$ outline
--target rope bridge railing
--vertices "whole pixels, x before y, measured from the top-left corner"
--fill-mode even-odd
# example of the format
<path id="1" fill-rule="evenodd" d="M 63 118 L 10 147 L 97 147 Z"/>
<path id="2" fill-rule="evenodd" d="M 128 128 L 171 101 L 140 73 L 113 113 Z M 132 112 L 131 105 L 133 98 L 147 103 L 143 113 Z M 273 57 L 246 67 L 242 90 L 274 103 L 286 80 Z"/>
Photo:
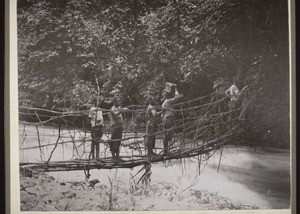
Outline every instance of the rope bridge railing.
<path id="1" fill-rule="evenodd" d="M 121 162 L 116 162 L 112 160 L 109 150 L 109 145 L 112 141 L 111 136 L 110 118 L 108 109 L 103 109 L 104 125 L 104 134 L 100 141 L 100 160 L 90 160 L 91 135 L 88 117 L 88 111 L 74 111 L 62 112 L 37 108 L 19 107 L 19 133 L 20 167 L 27 167 L 49 171 L 87 170 L 92 169 L 130 168 L 141 165 L 168 160 L 193 157 L 213 152 L 221 148 L 225 145 L 238 140 L 238 136 L 241 130 L 241 123 L 239 119 L 241 111 L 241 108 L 231 111 L 220 112 L 219 105 L 227 105 L 224 98 L 213 102 L 210 95 L 201 98 L 176 104 L 174 112 L 174 127 L 165 130 L 159 117 L 157 120 L 157 130 L 151 134 L 156 136 L 156 149 L 157 156 L 151 158 L 147 156 L 147 151 L 144 144 L 145 138 L 150 134 L 145 132 L 145 128 L 147 120 L 145 118 L 146 106 L 129 106 L 129 111 L 124 114 L 125 123 L 124 121 L 120 157 L 124 160 Z M 168 131 L 173 131 L 173 136 L 171 142 L 169 142 L 169 156 L 163 155 L 163 136 Z M 203 157 L 202 161 L 206 161 Z"/>

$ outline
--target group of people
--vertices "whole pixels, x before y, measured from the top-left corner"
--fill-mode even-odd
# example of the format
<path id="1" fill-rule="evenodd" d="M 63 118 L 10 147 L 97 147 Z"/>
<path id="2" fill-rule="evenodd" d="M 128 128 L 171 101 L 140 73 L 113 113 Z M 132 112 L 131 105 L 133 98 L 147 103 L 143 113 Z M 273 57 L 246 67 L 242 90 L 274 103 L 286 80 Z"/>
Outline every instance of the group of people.
<path id="1" fill-rule="evenodd" d="M 156 137 L 155 133 L 157 130 L 158 118 L 161 117 L 163 125 L 164 132 L 163 145 L 163 154 L 168 156 L 169 152 L 169 144 L 172 139 L 172 132 L 174 125 L 174 119 L 173 104 L 177 102 L 183 95 L 179 94 L 176 84 L 169 83 L 167 82 L 165 88 L 162 93 L 163 99 L 162 97 L 162 102 L 161 111 L 157 111 L 157 110 L 154 106 L 153 100 L 149 100 L 149 104 L 147 108 L 147 113 L 148 121 L 146 125 L 146 131 L 145 144 L 148 151 L 148 156 L 152 157 L 156 155 L 153 150 L 155 147 Z"/>
<path id="2" fill-rule="evenodd" d="M 160 116 L 163 122 L 164 134 L 164 141 L 163 139 L 164 150 L 163 151 L 164 155 L 168 155 L 168 145 L 172 138 L 172 128 L 174 125 L 174 121 L 173 104 L 182 97 L 179 93 L 175 84 L 170 83 L 166 83 L 166 88 L 164 89 L 162 94 L 163 98 L 162 103 L 162 107 L 161 111 L 157 111 L 157 109 L 153 100 L 149 100 L 149 104 L 147 108 L 146 113 L 148 120 L 146 126 L 145 143 L 147 150 L 148 155 L 152 157 L 156 155 L 154 152 L 156 138 L 154 133 L 157 131 L 158 119 Z M 117 161 L 123 161 L 120 157 L 120 146 L 122 138 L 122 129 L 124 120 L 122 113 L 128 111 L 129 109 L 120 106 L 119 100 L 116 96 L 113 99 L 113 105 L 109 112 L 111 124 L 111 138 L 109 144 L 113 159 Z M 98 101 L 95 102 L 89 112 L 89 116 L 91 124 L 91 138 L 92 138 L 90 158 L 95 159 L 100 159 L 99 154 L 99 146 L 101 139 L 103 135 L 103 127 L 104 123 L 102 111 L 98 106 Z"/>
<path id="3" fill-rule="evenodd" d="M 183 95 L 179 94 L 176 84 L 169 83 L 167 82 L 165 88 L 162 93 L 162 102 L 160 111 L 157 110 L 154 99 L 149 99 L 148 107 L 146 111 L 147 119 L 145 139 L 145 144 L 148 156 L 151 157 L 157 156 L 153 150 L 155 149 L 156 135 L 158 124 L 161 118 L 164 130 L 163 141 L 163 155 L 169 155 L 169 145 L 171 140 L 174 127 L 174 115 L 173 106 Z M 122 129 L 124 120 L 122 113 L 130 109 L 121 107 L 118 98 L 114 96 L 113 101 L 113 105 L 109 112 L 111 123 L 111 138 L 109 144 L 113 159 L 117 161 L 123 161 L 120 157 L 120 146 L 122 138 Z M 92 136 L 91 153 L 92 159 L 99 159 L 99 144 L 103 135 L 103 117 L 101 108 L 98 107 L 98 100 L 89 111 L 89 115 L 91 123 L 91 138 Z M 239 105 L 241 92 L 234 82 L 225 92 L 225 95 L 230 98 L 228 105 L 230 110 L 235 110 Z"/>
<path id="4" fill-rule="evenodd" d="M 239 113 L 238 109 L 240 108 L 242 109 L 239 116 L 239 119 L 243 119 L 244 113 L 248 104 L 247 99 L 249 92 L 248 86 L 243 87 L 241 90 L 239 88 L 241 85 L 240 81 L 236 78 L 233 79 L 233 83 L 232 84 L 229 88 L 224 88 L 224 86 L 226 87 L 225 80 L 222 78 L 218 78 L 214 83 L 214 88 L 217 99 L 218 100 L 222 99 L 225 95 L 229 100 L 229 102 L 226 98 L 223 102 L 219 103 L 218 110 L 220 112 L 230 111 L 230 118 L 235 118 L 237 117 Z"/>
<path id="5" fill-rule="evenodd" d="M 148 121 L 146 127 L 146 136 L 145 141 L 146 147 L 148 151 L 148 156 L 152 157 L 156 155 L 153 151 L 155 147 L 157 126 L 159 121 L 158 118 L 161 117 L 163 124 L 164 133 L 163 144 L 163 154 L 168 156 L 169 152 L 169 144 L 172 139 L 172 132 L 174 128 L 174 117 L 173 104 L 177 102 L 182 96 L 179 93 L 175 84 L 170 83 L 166 83 L 166 87 L 163 92 L 163 97 L 162 110 L 158 113 L 155 107 L 152 100 L 150 100 L 147 110 Z M 237 86 L 234 80 L 233 83 L 230 87 L 226 89 L 223 95 L 229 98 L 228 107 L 232 114 L 242 105 L 242 96 L 245 92 L 245 90 L 249 87 L 245 86 L 241 91 Z"/>
<path id="6" fill-rule="evenodd" d="M 129 109 L 120 107 L 118 98 L 114 96 L 113 101 L 113 105 L 110 110 L 111 122 L 111 137 L 109 145 L 112 156 L 114 160 L 122 160 L 119 155 L 120 153 L 120 147 L 122 136 L 123 119 L 122 112 L 126 111 Z M 95 159 L 100 159 L 99 154 L 99 146 L 101 139 L 103 135 L 103 129 L 104 121 L 103 116 L 102 109 L 98 107 L 98 101 L 95 100 L 95 102 L 89 112 L 89 116 L 91 123 L 91 138 L 92 138 L 90 158 Z"/>

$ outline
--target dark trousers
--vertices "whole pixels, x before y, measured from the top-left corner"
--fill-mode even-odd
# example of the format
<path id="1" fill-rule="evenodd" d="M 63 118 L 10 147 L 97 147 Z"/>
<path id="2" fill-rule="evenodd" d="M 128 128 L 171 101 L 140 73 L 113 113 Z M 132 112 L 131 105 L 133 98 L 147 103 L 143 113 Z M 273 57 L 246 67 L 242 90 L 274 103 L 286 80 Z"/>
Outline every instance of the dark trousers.
<path id="1" fill-rule="evenodd" d="M 96 153 L 96 158 L 99 158 L 99 149 L 100 151 L 99 147 L 100 141 L 103 135 L 102 125 L 97 125 L 93 127 L 92 126 L 91 132 L 92 142 L 91 147 L 91 151 L 92 159 L 95 159 L 95 151 Z"/>
<path id="2" fill-rule="evenodd" d="M 172 136 L 173 132 L 172 128 L 174 125 L 174 121 L 172 116 L 167 117 L 162 118 L 163 120 L 163 127 L 165 131 L 164 132 L 164 137 L 163 141 L 164 147 L 164 154 L 167 154 L 168 153 L 169 141 L 173 140 L 172 139 Z M 167 129 L 171 129 L 172 130 L 167 130 Z"/>
<path id="3" fill-rule="evenodd" d="M 156 121 L 153 120 L 155 119 L 151 119 L 147 122 L 146 127 L 146 133 L 145 146 L 147 147 L 148 151 L 149 154 L 153 153 L 153 148 L 154 150 L 155 146 L 156 137 L 154 133 L 155 133 L 157 129 L 157 125 Z"/>
<path id="4" fill-rule="evenodd" d="M 122 125 L 120 125 L 112 127 L 112 132 L 110 146 L 110 151 L 112 152 L 112 156 L 114 157 L 117 156 L 117 157 L 119 156 L 121 140 L 122 138 Z"/>

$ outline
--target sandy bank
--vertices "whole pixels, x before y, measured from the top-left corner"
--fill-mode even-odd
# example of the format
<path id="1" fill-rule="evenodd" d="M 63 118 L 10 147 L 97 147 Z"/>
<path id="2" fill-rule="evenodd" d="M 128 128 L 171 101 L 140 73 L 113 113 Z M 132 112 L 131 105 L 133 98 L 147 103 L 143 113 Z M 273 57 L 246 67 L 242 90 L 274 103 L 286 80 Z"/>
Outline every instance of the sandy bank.
<path id="1" fill-rule="evenodd" d="M 157 211 L 162 210 L 215 210 L 238 209 L 253 209 L 258 208 L 253 206 L 234 203 L 228 199 L 209 192 L 204 190 L 189 188 L 183 190 L 174 185 L 162 184 L 151 184 L 147 187 L 141 185 L 132 185 L 129 189 L 123 187 L 112 180 L 112 185 L 107 186 L 96 179 L 77 182 L 59 182 L 52 177 L 45 173 L 37 174 L 33 174 L 31 178 L 21 173 L 20 181 L 21 211 L 83 211 L 106 210 L 117 210 L 121 211 L 130 210 L 153 210 Z"/>

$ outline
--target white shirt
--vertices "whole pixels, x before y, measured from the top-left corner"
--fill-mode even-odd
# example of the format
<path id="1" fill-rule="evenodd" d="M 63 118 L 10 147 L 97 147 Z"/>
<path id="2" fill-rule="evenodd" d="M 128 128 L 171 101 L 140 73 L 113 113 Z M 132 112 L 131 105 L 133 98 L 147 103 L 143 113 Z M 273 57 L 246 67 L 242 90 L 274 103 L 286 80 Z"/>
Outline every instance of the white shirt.
<path id="1" fill-rule="evenodd" d="M 112 119 L 111 117 L 112 121 L 111 120 L 112 124 L 119 125 L 121 125 L 123 122 L 122 110 L 124 110 L 124 108 L 118 107 L 116 107 L 115 105 L 111 107 L 111 111 Z"/>
<path id="2" fill-rule="evenodd" d="M 175 95 L 174 97 L 169 99 L 165 99 L 162 104 L 162 112 L 161 117 L 166 117 L 173 116 L 173 104 L 179 100 L 179 99 L 183 96 L 179 94 L 177 90 L 175 91 Z"/>
<path id="3" fill-rule="evenodd" d="M 149 104 L 147 108 L 147 115 L 149 119 L 150 119 L 154 118 L 156 114 L 156 110 L 155 107 L 150 104 Z"/>
<path id="4" fill-rule="evenodd" d="M 237 101 L 239 98 L 239 90 L 237 86 L 233 84 L 233 85 L 228 88 L 225 92 L 225 95 L 230 96 L 230 99 L 233 101 Z"/>
<path id="5" fill-rule="evenodd" d="M 89 112 L 89 116 L 91 119 L 91 123 L 92 127 L 96 126 L 97 125 L 103 125 L 103 117 L 102 110 L 100 108 L 96 107 L 92 107 Z"/>

